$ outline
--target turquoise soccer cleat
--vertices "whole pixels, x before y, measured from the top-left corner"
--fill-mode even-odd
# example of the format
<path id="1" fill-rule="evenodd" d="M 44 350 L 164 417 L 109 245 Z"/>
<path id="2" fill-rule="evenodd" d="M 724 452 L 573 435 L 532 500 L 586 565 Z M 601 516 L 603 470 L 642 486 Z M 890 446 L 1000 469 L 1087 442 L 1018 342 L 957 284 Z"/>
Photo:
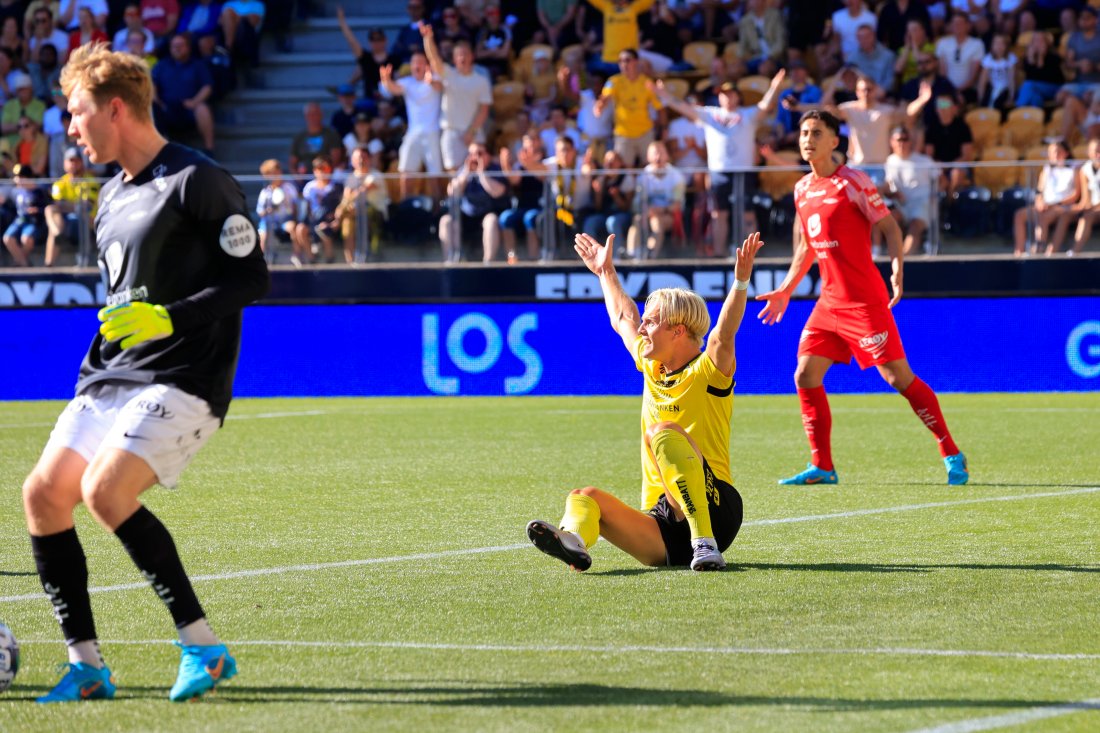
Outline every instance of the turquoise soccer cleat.
<path id="1" fill-rule="evenodd" d="M 968 467 L 965 455 L 961 452 L 951 456 L 944 457 L 944 463 L 947 470 L 947 483 L 950 485 L 964 485 L 968 483 L 969 476 Z"/>
<path id="2" fill-rule="evenodd" d="M 237 674 L 236 661 L 229 653 L 225 645 L 198 645 L 186 646 L 176 642 L 181 649 L 181 659 L 177 679 L 170 692 L 170 700 L 178 702 L 198 697 L 212 689 L 220 682 L 231 678 Z"/>
<path id="3" fill-rule="evenodd" d="M 794 476 L 777 481 L 779 485 L 803 485 L 834 484 L 838 484 L 838 477 L 835 470 L 825 471 L 808 462 L 806 470 Z"/>
<path id="4" fill-rule="evenodd" d="M 88 700 L 113 699 L 116 689 L 110 670 L 105 667 L 99 669 L 87 663 L 67 663 L 68 670 L 54 688 L 44 696 L 37 698 L 37 702 L 43 704 L 63 702 L 76 702 Z"/>

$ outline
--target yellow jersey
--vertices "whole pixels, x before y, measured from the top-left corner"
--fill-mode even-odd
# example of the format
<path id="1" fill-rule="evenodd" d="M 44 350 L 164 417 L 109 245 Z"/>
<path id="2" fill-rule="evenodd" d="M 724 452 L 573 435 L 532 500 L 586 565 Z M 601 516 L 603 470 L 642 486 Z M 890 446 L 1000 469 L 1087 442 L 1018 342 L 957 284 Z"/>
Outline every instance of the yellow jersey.
<path id="1" fill-rule="evenodd" d="M 643 339 L 639 336 L 633 347 L 636 368 L 645 375 L 641 416 L 641 454 L 643 467 L 642 510 L 650 510 L 664 492 L 660 475 L 649 456 L 643 435 L 649 427 L 659 422 L 673 422 L 682 427 L 695 442 L 716 479 L 732 485 L 729 455 L 729 443 L 733 401 L 734 379 L 721 372 L 706 353 L 702 353 L 676 372 L 666 372 L 659 362 L 642 357 Z"/>
<path id="2" fill-rule="evenodd" d="M 650 116 L 650 108 L 661 109 L 663 105 L 653 92 L 646 86 L 650 80 L 645 74 L 639 74 L 635 81 L 630 81 L 624 74 L 615 74 L 607 81 L 601 95 L 610 98 L 614 103 L 614 135 L 631 138 L 640 137 L 653 129 L 653 122 Z"/>
<path id="3" fill-rule="evenodd" d="M 75 203 L 83 199 L 89 206 L 89 216 L 93 221 L 96 215 L 100 184 L 91 177 L 86 175 L 76 180 L 67 173 L 53 183 L 51 192 L 52 198 L 57 201 L 65 201 Z"/>
<path id="4" fill-rule="evenodd" d="M 613 0 L 590 0 L 588 1 L 604 15 L 604 40 L 602 60 L 609 63 L 616 63 L 620 52 L 625 49 L 639 49 L 640 37 L 637 17 L 652 7 L 656 0 L 637 0 L 621 8 L 616 6 Z"/>

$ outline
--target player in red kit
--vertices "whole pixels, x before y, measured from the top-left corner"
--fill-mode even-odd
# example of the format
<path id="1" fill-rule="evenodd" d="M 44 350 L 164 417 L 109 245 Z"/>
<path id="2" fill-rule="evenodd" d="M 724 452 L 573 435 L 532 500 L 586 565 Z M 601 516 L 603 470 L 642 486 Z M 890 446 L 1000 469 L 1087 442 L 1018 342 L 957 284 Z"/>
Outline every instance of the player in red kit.
<path id="1" fill-rule="evenodd" d="M 891 310 L 903 293 L 902 233 L 867 175 L 839 164 L 831 157 L 839 141 L 839 120 L 828 112 L 812 110 L 801 117 L 799 140 L 800 152 L 813 170 L 795 185 L 795 203 L 801 226 L 790 270 L 779 288 L 756 297 L 767 302 L 759 316 L 768 326 L 781 321 L 792 293 L 816 259 L 821 273 L 821 295 L 801 334 L 795 377 L 804 427 L 811 447 L 811 460 L 804 472 L 778 482 L 785 485 L 837 484 L 830 443 L 831 413 L 822 380 L 834 362 L 849 363 L 853 355 L 861 369 L 874 365 L 888 384 L 900 392 L 936 438 L 945 463 L 949 485 L 963 485 L 969 480 L 966 460 L 949 433 L 935 393 L 911 370 Z M 886 241 L 891 259 L 892 299 L 871 257 L 871 228 L 877 229 Z"/>

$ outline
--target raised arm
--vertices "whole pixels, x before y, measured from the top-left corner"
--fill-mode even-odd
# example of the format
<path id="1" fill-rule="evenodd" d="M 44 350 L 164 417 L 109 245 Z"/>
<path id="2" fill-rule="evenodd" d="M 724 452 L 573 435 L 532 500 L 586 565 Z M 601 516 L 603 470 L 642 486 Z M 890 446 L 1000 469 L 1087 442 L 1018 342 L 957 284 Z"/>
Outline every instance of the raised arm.
<path id="1" fill-rule="evenodd" d="M 771 81 L 769 88 L 757 105 L 758 109 L 766 115 L 771 113 L 775 108 L 776 98 L 779 88 L 785 76 L 785 70 L 780 69 Z"/>
<path id="2" fill-rule="evenodd" d="M 661 80 L 648 83 L 657 97 L 663 104 L 679 113 L 693 122 L 698 122 L 700 118 L 698 113 L 695 107 L 679 99 L 672 94 L 668 92 Z"/>
<path id="3" fill-rule="evenodd" d="M 358 59 L 362 54 L 363 49 L 346 21 L 345 13 L 342 6 L 337 6 L 336 13 L 340 29 L 354 57 Z"/>
<path id="4" fill-rule="evenodd" d="M 636 304 L 626 293 L 618 276 L 613 263 L 614 235 L 608 237 L 606 244 L 602 245 L 591 236 L 585 233 L 578 233 L 575 237 L 575 249 L 590 271 L 598 276 L 612 327 L 620 336 L 627 350 L 633 353 L 634 345 L 637 339 L 641 323 L 641 318 Z"/>
<path id="5" fill-rule="evenodd" d="M 924 108 L 933 96 L 933 88 L 931 83 L 927 81 L 922 81 L 920 85 L 918 97 L 908 104 L 905 111 L 909 121 L 914 121 L 921 113 Z"/>
<path id="6" fill-rule="evenodd" d="M 766 325 L 776 324 L 780 322 L 788 306 L 791 294 L 812 266 L 815 260 L 815 256 L 804 236 L 800 224 L 795 224 L 795 230 L 793 259 L 787 275 L 780 287 L 770 292 L 756 296 L 755 300 L 768 301 L 758 316 Z"/>
<path id="7" fill-rule="evenodd" d="M 391 95 L 396 96 L 404 95 L 404 87 L 393 79 L 393 70 L 392 65 L 387 64 L 379 67 L 380 83 L 383 88 Z"/>
<path id="8" fill-rule="evenodd" d="M 434 38 L 434 31 L 431 25 L 421 20 L 418 25 L 419 30 L 422 37 L 426 56 L 433 74 L 442 79 L 445 74 L 445 63 L 439 51 Z"/>
<path id="9" fill-rule="evenodd" d="M 742 322 L 747 302 L 747 290 L 755 256 L 764 243 L 760 239 L 760 232 L 753 232 L 737 250 L 735 270 L 735 284 L 728 294 L 723 304 L 716 323 L 707 340 L 706 354 L 724 375 L 732 376 L 736 369 L 735 346 L 735 336 Z"/>

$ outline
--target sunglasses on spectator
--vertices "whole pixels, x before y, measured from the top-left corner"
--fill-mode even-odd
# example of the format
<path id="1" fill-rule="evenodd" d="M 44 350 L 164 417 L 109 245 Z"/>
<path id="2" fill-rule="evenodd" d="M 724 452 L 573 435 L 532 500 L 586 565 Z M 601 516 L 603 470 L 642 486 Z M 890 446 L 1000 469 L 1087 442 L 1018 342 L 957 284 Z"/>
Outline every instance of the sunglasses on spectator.
<path id="1" fill-rule="evenodd" d="M 20 129 L 31 129 L 32 125 L 25 123 L 21 123 L 23 124 L 18 124 L 17 128 Z"/>
<path id="2" fill-rule="evenodd" d="M 46 16 L 43 16 L 39 17 L 35 17 L 35 22 L 38 23 L 49 23 L 50 21 L 50 17 Z"/>

